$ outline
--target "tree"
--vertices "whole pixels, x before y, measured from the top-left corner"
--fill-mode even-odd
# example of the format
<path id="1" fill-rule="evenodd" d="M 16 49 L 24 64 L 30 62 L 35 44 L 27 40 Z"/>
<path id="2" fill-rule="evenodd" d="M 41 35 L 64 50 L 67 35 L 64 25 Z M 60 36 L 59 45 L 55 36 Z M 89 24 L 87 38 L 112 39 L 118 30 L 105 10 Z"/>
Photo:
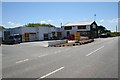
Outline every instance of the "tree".
<path id="1" fill-rule="evenodd" d="M 112 31 L 106 29 L 105 27 L 100 25 L 99 27 L 98 25 L 98 30 L 100 33 L 100 34 L 104 33 L 108 33 Z"/>
<path id="2" fill-rule="evenodd" d="M 24 26 L 29 27 L 55 27 L 55 26 L 50 24 L 46 24 L 34 23 L 28 23 L 28 24 Z"/>
<path id="3" fill-rule="evenodd" d="M 110 35 L 112 37 L 120 36 L 120 32 L 111 32 Z"/>
<path id="4" fill-rule="evenodd" d="M 0 25 L 0 30 L 2 30 L 6 28 Z"/>
<path id="5" fill-rule="evenodd" d="M 103 34 L 106 28 L 104 26 L 100 25 L 99 27 L 98 25 L 98 30 L 100 33 L 101 34 L 102 32 Z"/>

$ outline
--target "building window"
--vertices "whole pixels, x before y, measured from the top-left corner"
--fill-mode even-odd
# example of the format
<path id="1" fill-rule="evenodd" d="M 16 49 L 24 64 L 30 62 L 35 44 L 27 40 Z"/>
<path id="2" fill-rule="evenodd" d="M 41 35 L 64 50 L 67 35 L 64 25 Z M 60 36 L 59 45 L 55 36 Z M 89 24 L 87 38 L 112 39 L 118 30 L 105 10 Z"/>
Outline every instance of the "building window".
<path id="1" fill-rule="evenodd" d="M 44 40 L 48 40 L 48 34 L 46 32 L 44 35 Z"/>
<path id="2" fill-rule="evenodd" d="M 52 32 L 52 36 L 55 37 L 55 32 Z"/>
<path id="3" fill-rule="evenodd" d="M 93 24 L 93 28 L 95 29 L 96 27 L 97 26 Z"/>
<path id="4" fill-rule="evenodd" d="M 70 36 L 70 31 L 68 31 L 66 32 L 67 36 Z"/>
<path id="5" fill-rule="evenodd" d="M 86 29 L 86 26 L 78 26 L 78 29 Z"/>
<path id="6" fill-rule="evenodd" d="M 72 28 L 72 26 L 66 26 L 65 25 L 64 30 L 71 30 Z"/>
<path id="7" fill-rule="evenodd" d="M 87 32 L 81 32 L 81 35 L 87 35 Z"/>
<path id="8" fill-rule="evenodd" d="M 87 31 L 76 31 L 81 33 L 79 34 L 82 36 L 88 36 L 89 34 L 89 32 Z"/>

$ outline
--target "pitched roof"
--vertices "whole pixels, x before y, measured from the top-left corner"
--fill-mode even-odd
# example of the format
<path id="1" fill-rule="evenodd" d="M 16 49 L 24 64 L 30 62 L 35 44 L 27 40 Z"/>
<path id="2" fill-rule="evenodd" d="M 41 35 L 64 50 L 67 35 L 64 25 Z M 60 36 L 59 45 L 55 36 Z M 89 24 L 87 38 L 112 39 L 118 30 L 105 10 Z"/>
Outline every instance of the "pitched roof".
<path id="1" fill-rule="evenodd" d="M 85 25 L 90 25 L 94 22 L 92 21 L 90 22 L 70 22 L 63 25 L 64 26 L 72 26 Z"/>

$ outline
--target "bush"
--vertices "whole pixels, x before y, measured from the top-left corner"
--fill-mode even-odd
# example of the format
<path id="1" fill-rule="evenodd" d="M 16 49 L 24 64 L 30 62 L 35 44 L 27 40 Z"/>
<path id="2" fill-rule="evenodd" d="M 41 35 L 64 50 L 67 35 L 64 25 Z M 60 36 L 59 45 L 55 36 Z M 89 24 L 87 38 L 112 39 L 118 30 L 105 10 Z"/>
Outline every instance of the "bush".
<path id="1" fill-rule="evenodd" d="M 112 37 L 120 36 L 120 32 L 111 32 L 110 35 Z"/>
<path id="2" fill-rule="evenodd" d="M 30 23 L 24 26 L 29 27 L 41 27 L 39 26 L 44 27 L 55 27 L 55 26 L 50 24 L 46 24 L 34 23 Z"/>

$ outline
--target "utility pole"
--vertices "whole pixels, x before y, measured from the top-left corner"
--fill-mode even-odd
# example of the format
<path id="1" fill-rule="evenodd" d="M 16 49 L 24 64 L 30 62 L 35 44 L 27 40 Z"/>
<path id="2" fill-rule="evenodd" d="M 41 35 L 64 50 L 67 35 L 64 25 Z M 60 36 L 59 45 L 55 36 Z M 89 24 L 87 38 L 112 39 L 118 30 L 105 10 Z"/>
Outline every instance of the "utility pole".
<path id="1" fill-rule="evenodd" d="M 116 26 L 116 33 L 117 31 L 117 24 Z"/>
<path id="2" fill-rule="evenodd" d="M 60 24 L 60 25 L 62 29 L 62 21 Z"/>

